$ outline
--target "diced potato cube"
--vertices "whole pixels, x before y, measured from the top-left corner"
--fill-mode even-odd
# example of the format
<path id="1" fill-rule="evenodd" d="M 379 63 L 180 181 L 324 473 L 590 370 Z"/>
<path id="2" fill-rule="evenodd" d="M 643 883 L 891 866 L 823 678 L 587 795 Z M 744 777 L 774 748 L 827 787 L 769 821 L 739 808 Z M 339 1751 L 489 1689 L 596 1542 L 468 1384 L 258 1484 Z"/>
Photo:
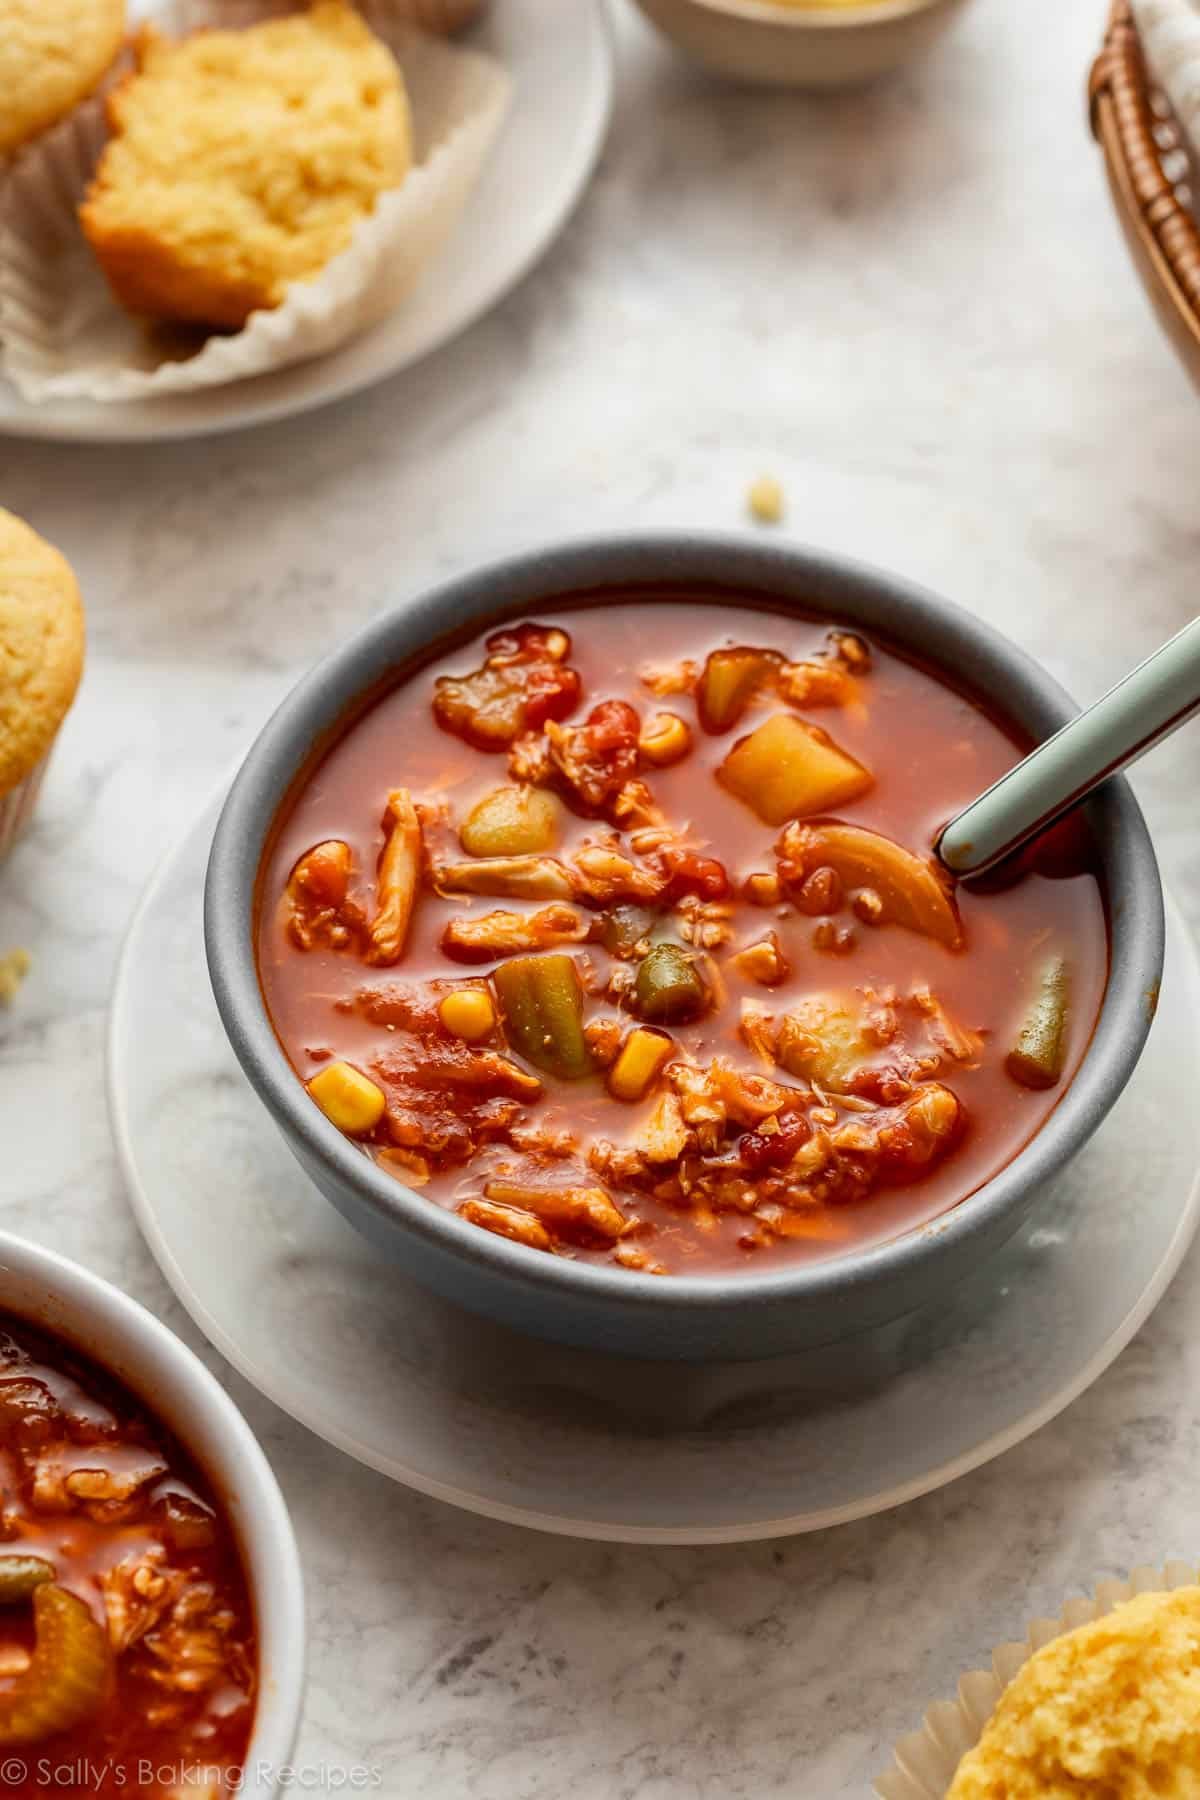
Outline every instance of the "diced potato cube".
<path id="1" fill-rule="evenodd" d="M 460 831 L 460 840 L 465 853 L 476 858 L 510 857 L 547 852 L 555 847 L 559 837 L 560 807 L 555 797 L 541 788 L 506 784 L 483 797 L 471 810 Z"/>
<path id="2" fill-rule="evenodd" d="M 483 988 L 465 988 L 453 991 L 445 996 L 439 1007 L 439 1015 L 444 1026 L 452 1035 L 470 1043 L 480 1042 L 490 1035 L 496 1024 L 495 1008 L 488 993 Z"/>
<path id="3" fill-rule="evenodd" d="M 777 713 L 733 746 L 717 773 L 722 784 L 770 826 L 779 826 L 791 819 L 831 812 L 864 795 L 874 783 L 870 772 L 833 742 L 827 733 L 788 713 Z"/>
<path id="4" fill-rule="evenodd" d="M 781 1066 L 789 1073 L 835 1091 L 843 1089 L 856 1071 L 869 1062 L 879 1048 L 866 1036 L 861 1005 L 856 995 L 831 993 L 810 996 L 796 1003 L 779 1020 L 776 1055 Z"/>
<path id="5" fill-rule="evenodd" d="M 383 1115 L 386 1103 L 384 1094 L 377 1084 L 345 1061 L 336 1061 L 323 1068 L 308 1083 L 308 1092 L 325 1115 L 338 1129 L 349 1135 L 361 1135 L 373 1130 Z"/>
<path id="6" fill-rule="evenodd" d="M 668 1034 L 650 1028 L 638 1027 L 629 1034 L 608 1077 L 609 1090 L 616 1099 L 632 1102 L 641 1099 L 651 1086 L 675 1050 L 674 1042 Z"/>

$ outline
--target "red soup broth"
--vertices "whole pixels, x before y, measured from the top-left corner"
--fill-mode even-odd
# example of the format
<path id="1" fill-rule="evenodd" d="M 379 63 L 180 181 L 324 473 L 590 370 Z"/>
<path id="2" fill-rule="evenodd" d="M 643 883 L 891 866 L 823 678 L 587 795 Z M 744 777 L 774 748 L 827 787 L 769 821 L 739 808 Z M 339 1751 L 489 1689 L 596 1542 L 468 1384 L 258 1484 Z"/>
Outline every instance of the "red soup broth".
<path id="1" fill-rule="evenodd" d="M 212 1485 L 175 1437 L 122 1384 L 73 1348 L 22 1320 L 0 1312 L 0 1752 L 5 1792 L 24 1800 L 52 1792 L 68 1800 L 97 1795 L 173 1800 L 176 1794 L 231 1794 L 247 1748 L 254 1716 L 257 1654 L 251 1596 L 231 1528 Z"/>
<path id="2" fill-rule="evenodd" d="M 670 1275 L 819 1259 L 892 1238 L 944 1214 L 1005 1166 L 1047 1120 L 1085 1055 L 1107 984 L 1108 940 L 1102 888 L 1082 829 L 1065 857 L 1027 857 L 1008 881 L 953 893 L 956 943 L 872 914 L 871 883 L 800 879 L 820 862 L 826 817 L 885 836 L 926 867 L 940 826 L 1025 754 L 1022 736 L 937 675 L 883 643 L 755 606 L 648 596 L 539 608 L 529 617 L 570 640 L 558 666 L 575 674 L 555 687 L 554 659 L 507 636 L 495 661 L 509 683 L 528 673 L 528 706 L 518 742 L 482 750 L 469 707 L 434 706 L 436 680 L 488 667 L 488 632 L 398 680 L 303 771 L 278 819 L 261 869 L 256 930 L 261 986 L 278 1038 L 303 1083 L 344 1061 L 383 1094 L 382 1117 L 350 1133 L 384 1167 L 434 1203 L 548 1253 Z M 507 955 L 445 953 L 450 922 L 544 914 L 553 899 L 445 891 L 441 872 L 468 859 L 457 834 L 483 796 L 512 783 L 509 761 L 555 802 L 553 849 L 581 935 L 551 948 L 575 961 L 595 1072 L 571 1076 L 531 1061 L 496 989 Z M 787 822 L 763 818 L 752 772 L 749 799 L 717 777 L 732 748 L 779 714 L 823 735 L 870 778 L 815 819 L 805 813 L 807 859 L 775 895 L 754 876 L 779 876 Z M 371 937 L 394 790 L 406 790 L 419 825 L 421 871 L 400 957 L 380 960 Z M 1038 1089 L 1013 1078 L 1008 1059 L 1050 959 L 1065 968 L 1070 1000 L 1057 1080 Z M 641 886 L 667 885 L 641 908 L 648 930 L 631 959 L 607 948 L 612 906 L 568 890 L 597 846 L 625 857 Z M 648 947 L 666 938 L 699 968 L 706 1001 L 691 1017 L 639 1019 L 635 977 Z M 777 653 L 731 725 L 705 729 L 709 654 L 747 645 Z M 612 1097 L 612 1054 L 646 1023 L 669 1034 L 671 1060 L 636 1103 Z M 483 1043 L 465 1044 L 443 1028 L 440 1001 L 459 987 L 487 993 L 498 1021 Z M 303 858 L 333 840 L 349 872 L 332 909 L 296 887 Z M 667 767 L 648 762 L 635 741 L 662 712 L 683 721 L 689 748 Z M 772 933 L 773 986 L 747 971 L 738 952 Z M 479 1057 L 498 1058 L 538 1086 L 533 1098 L 480 1072 Z M 638 1152 L 665 1123 L 681 1154 L 652 1162 Z M 798 1006 L 802 1031 L 780 1060 L 780 1019 Z M 696 1080 L 717 1081 L 718 1126 L 706 1121 Z M 825 1054 L 844 1026 L 850 1016 L 855 1043 Z M 765 1035 L 745 1023 L 766 1013 Z"/>

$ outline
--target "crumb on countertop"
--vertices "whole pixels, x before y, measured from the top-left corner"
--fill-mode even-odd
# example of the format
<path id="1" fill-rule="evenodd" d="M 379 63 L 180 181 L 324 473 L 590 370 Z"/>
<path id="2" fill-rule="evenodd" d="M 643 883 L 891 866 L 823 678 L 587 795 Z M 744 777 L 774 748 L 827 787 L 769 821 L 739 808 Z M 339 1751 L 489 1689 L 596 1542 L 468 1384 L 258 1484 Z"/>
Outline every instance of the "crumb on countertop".
<path id="1" fill-rule="evenodd" d="M 30 969 L 31 961 L 29 953 L 23 949 L 16 948 L 0 956 L 0 1006 L 11 1004 Z"/>
<path id="2" fill-rule="evenodd" d="M 759 476 L 751 485 L 747 494 L 747 504 L 752 517 L 761 523 L 772 524 L 780 522 L 783 516 L 785 504 L 784 492 L 781 484 L 775 477 L 765 474 Z"/>

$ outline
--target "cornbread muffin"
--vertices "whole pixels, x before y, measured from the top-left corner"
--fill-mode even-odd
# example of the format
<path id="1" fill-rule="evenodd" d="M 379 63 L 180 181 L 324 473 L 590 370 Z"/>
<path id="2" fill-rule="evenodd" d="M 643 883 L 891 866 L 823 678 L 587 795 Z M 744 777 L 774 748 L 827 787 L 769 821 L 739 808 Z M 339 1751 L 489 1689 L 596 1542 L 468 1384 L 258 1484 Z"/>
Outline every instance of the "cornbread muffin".
<path id="1" fill-rule="evenodd" d="M 309 11 L 237 31 L 205 30 L 175 44 L 148 30 L 138 39 L 138 70 L 112 92 L 108 107 L 112 133 L 80 212 L 81 222 L 118 301 L 135 315 L 238 330 L 254 310 L 278 306 L 289 283 L 312 278 L 350 242 L 356 222 L 372 211 L 379 194 L 402 183 L 412 161 L 411 125 L 402 76 L 391 53 L 344 0 L 319 0 Z"/>
<path id="2" fill-rule="evenodd" d="M 1051 1641 L 1026 1663 L 1006 1689 L 978 1745 L 961 1761 L 947 1800 L 1135 1800 L 1195 1800 L 1200 1794 L 1200 1586 L 1138 1596 L 1105 1616 Z"/>
<path id="3" fill-rule="evenodd" d="M 20 519 L 0 509 L 0 854 L 29 815 L 48 752 L 74 697 L 82 669 L 84 645 L 83 611 L 77 584 L 68 562 Z"/>
<path id="4" fill-rule="evenodd" d="M 7 154 L 60 119 L 97 86 L 117 55 L 125 31 L 125 0 L 0 0 L 0 154 Z"/>

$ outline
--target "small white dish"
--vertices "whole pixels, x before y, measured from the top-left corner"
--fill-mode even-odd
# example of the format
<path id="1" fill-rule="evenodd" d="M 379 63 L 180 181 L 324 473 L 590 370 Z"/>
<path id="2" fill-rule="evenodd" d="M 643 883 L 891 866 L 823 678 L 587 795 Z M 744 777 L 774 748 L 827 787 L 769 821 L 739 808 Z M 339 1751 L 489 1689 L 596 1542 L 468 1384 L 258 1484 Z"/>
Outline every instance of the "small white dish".
<path id="1" fill-rule="evenodd" d="M 195 1354 L 141 1306 L 80 1265 L 7 1232 L 0 1232 L 0 1307 L 46 1328 L 116 1375 L 167 1424 L 206 1472 L 224 1503 L 241 1548 L 254 1607 L 259 1649 L 259 1677 L 256 1713 L 239 1793 L 263 1800 L 287 1787 L 279 1772 L 288 1765 L 297 1734 L 305 1684 L 305 1627 L 303 1585 L 298 1550 L 286 1505 L 267 1459 L 234 1403 Z"/>
<path id="2" fill-rule="evenodd" d="M 931 47 L 965 4 L 965 0 L 855 0 L 855 4 L 799 4 L 785 0 L 635 0 L 643 12 L 669 38 L 717 74 L 769 85 L 819 89 L 854 85 L 878 78 Z"/>
<path id="3" fill-rule="evenodd" d="M 64 441 L 126 442 L 186 438 L 247 427 L 294 415 L 354 393 L 411 366 L 446 343 L 500 300 L 535 265 L 565 224 L 587 185 L 606 137 L 614 85 L 614 51 L 604 0 L 571 0 L 571 5 L 547 5 L 541 0 L 494 0 L 467 40 L 501 61 L 514 83 L 509 112 L 482 178 L 449 244 L 395 313 L 336 352 L 251 380 L 154 399 L 103 403 L 82 399 L 30 404 L 0 379 L 0 434 Z M 157 0 L 143 0 L 134 13 L 153 18 Z"/>
<path id="4" fill-rule="evenodd" d="M 202 942 L 201 888 L 220 795 L 157 872 L 133 920 L 118 971 L 109 1030 L 109 1096 L 114 1132 L 135 1215 L 164 1274 L 201 1329 L 251 1383 L 326 1440 L 409 1487 L 489 1516 L 575 1537 L 663 1543 L 729 1542 L 819 1529 L 896 1506 L 968 1472 L 1032 1433 L 1095 1381 L 1145 1321 L 1178 1267 L 1200 1219 L 1200 1111 L 1193 1103 L 1200 1053 L 1200 964 L 1176 910 L 1171 911 L 1161 1009 L 1142 1060 L 1119 1104 L 1009 1246 L 971 1281 L 933 1307 L 868 1338 L 770 1363 L 669 1369 L 538 1343 L 469 1317 L 420 1290 L 344 1222 L 302 1174 L 236 1065 L 211 998 Z"/>

